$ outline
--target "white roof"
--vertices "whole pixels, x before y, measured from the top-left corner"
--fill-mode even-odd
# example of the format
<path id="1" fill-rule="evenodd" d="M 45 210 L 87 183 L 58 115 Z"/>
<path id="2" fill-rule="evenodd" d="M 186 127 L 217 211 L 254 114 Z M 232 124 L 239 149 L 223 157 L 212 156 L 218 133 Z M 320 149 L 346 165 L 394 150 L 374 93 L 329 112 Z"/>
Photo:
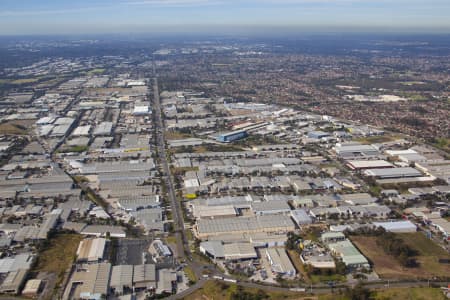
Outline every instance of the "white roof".
<path id="1" fill-rule="evenodd" d="M 416 230 L 417 226 L 410 221 L 406 220 L 405 221 L 401 221 L 383 222 L 373 222 L 373 226 L 374 225 L 378 227 L 382 227 L 387 231 L 393 231 L 412 230 Z"/>

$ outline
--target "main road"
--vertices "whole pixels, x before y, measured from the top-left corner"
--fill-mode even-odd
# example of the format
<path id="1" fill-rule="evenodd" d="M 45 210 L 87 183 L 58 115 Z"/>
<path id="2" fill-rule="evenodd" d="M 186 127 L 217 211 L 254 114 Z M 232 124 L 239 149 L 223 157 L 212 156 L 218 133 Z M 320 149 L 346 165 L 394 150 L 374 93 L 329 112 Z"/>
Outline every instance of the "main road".
<path id="1" fill-rule="evenodd" d="M 156 132 L 156 140 L 157 154 L 159 161 L 159 165 L 161 169 L 163 181 L 167 190 L 167 196 L 170 202 L 172 214 L 175 235 L 177 243 L 177 255 L 179 259 L 184 260 L 187 255 L 190 260 L 191 256 L 188 242 L 184 230 L 184 222 L 182 210 L 180 202 L 177 199 L 167 157 L 165 137 L 165 129 L 164 122 L 162 115 L 159 91 L 157 76 L 153 80 L 153 103 L 152 108 L 154 115 L 154 124 Z"/>

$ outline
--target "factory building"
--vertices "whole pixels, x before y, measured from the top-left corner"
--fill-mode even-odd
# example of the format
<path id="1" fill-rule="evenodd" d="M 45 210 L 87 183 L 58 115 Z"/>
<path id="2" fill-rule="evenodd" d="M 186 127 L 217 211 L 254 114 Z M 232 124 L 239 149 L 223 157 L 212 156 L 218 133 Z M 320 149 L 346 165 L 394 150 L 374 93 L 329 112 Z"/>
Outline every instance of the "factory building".
<path id="1" fill-rule="evenodd" d="M 220 134 L 217 138 L 217 141 L 225 143 L 227 143 L 242 139 L 248 136 L 248 135 L 247 131 L 243 130 L 236 130 L 238 131 L 234 131 L 227 133 Z"/>
<path id="2" fill-rule="evenodd" d="M 283 248 L 267 248 L 266 251 L 266 255 L 271 265 L 272 272 L 278 274 L 287 276 L 292 277 L 296 275 L 296 271 L 286 252 Z"/>

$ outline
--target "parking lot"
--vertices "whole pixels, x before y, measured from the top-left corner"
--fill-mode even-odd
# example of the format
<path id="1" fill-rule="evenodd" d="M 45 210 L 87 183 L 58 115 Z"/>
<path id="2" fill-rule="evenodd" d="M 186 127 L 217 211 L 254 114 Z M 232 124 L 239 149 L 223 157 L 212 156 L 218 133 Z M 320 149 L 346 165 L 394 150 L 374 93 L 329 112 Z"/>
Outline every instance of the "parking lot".
<path id="1" fill-rule="evenodd" d="M 147 251 L 151 241 L 143 239 L 122 239 L 117 241 L 114 251 L 115 254 L 113 260 L 116 265 L 126 264 L 130 264 L 135 265 L 144 263 L 144 257 L 149 252 Z"/>

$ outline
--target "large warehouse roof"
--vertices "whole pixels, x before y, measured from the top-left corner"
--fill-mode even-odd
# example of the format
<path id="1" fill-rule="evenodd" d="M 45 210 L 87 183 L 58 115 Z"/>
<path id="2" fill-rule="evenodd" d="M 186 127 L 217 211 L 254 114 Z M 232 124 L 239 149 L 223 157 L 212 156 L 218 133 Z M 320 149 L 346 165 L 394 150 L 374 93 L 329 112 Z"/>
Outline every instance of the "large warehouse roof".
<path id="1" fill-rule="evenodd" d="M 294 226 L 293 222 L 288 216 L 276 215 L 262 215 L 264 216 L 252 217 L 236 217 L 208 220 L 210 219 L 201 219 L 197 221 L 198 235 L 213 235 L 223 233 L 242 232 L 258 232 L 282 230 L 293 230 Z"/>
<path id="2" fill-rule="evenodd" d="M 392 168 L 395 166 L 389 162 L 385 160 L 353 160 L 347 162 L 347 166 L 348 166 L 352 169 L 356 169 L 383 168 Z"/>
<path id="3" fill-rule="evenodd" d="M 411 167 L 399 167 L 401 168 L 379 169 L 369 169 L 363 172 L 367 176 L 371 176 L 383 178 L 389 178 L 410 177 L 418 177 L 423 176 L 421 172 Z"/>

